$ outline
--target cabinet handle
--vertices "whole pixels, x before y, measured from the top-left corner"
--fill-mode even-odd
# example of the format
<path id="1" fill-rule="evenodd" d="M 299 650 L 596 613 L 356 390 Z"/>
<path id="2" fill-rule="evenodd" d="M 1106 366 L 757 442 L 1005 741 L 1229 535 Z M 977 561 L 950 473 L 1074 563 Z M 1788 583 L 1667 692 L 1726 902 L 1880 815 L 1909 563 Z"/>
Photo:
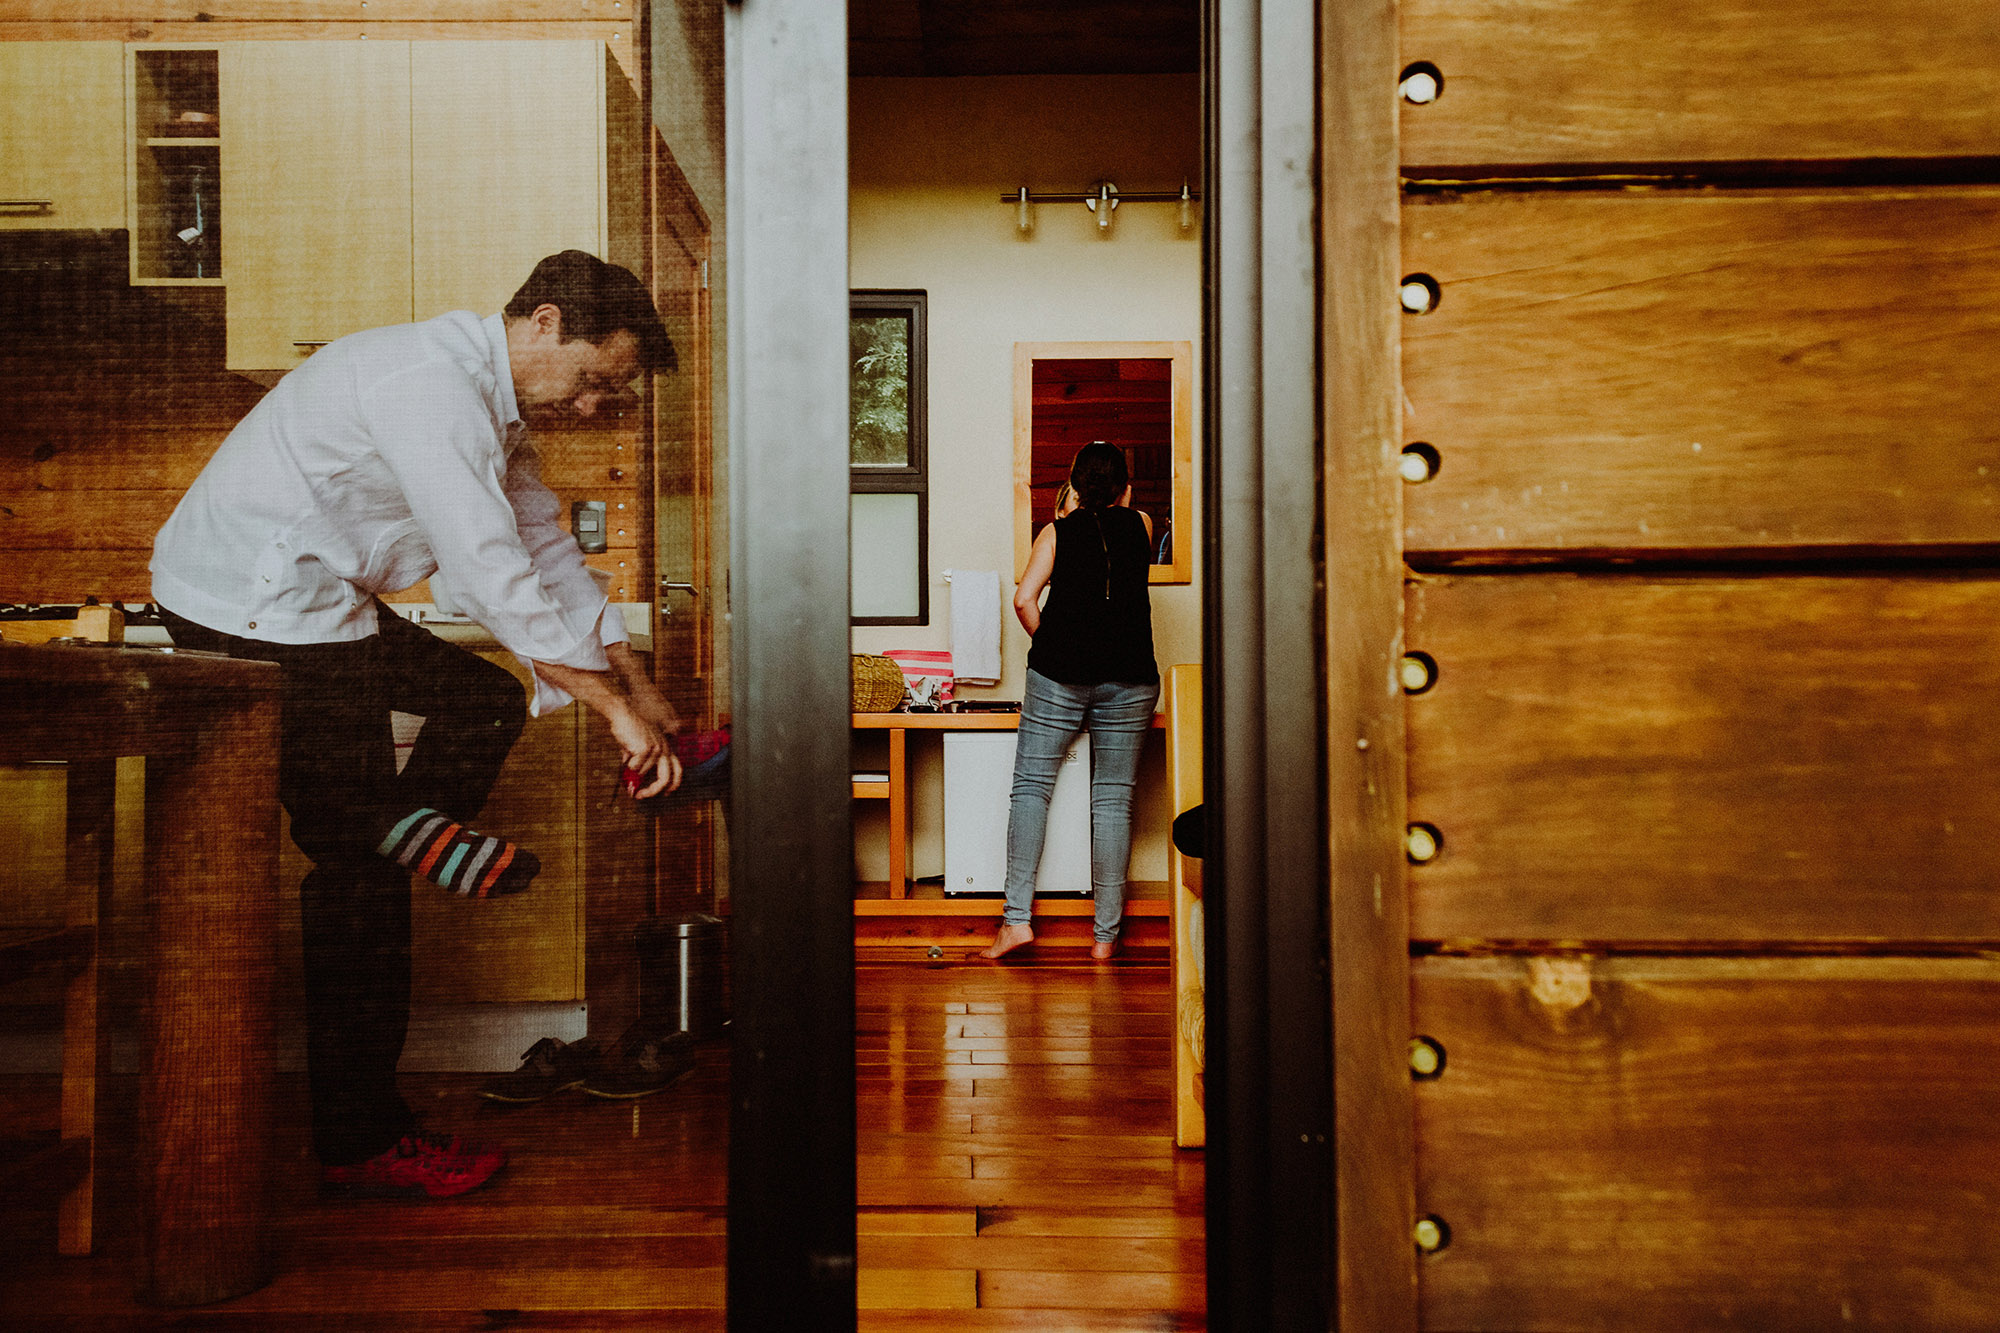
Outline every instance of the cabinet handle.
<path id="1" fill-rule="evenodd" d="M 0 208 L 9 209 L 30 209 L 49 213 L 54 207 L 54 201 L 50 199 L 0 199 Z"/>
<path id="2" fill-rule="evenodd" d="M 292 344 L 295 348 L 306 349 L 317 349 L 328 345 L 331 340 L 294 340 Z"/>

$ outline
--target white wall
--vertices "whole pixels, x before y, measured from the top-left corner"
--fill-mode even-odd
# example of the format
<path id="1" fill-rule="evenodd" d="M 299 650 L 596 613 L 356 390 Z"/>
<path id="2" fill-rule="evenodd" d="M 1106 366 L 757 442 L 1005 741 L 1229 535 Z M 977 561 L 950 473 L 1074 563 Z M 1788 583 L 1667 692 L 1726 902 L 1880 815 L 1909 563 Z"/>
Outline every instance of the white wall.
<path id="1" fill-rule="evenodd" d="M 1189 76 L 854 79 L 850 84 L 850 284 L 857 288 L 915 288 L 929 293 L 930 622 L 928 626 L 855 628 L 855 651 L 948 646 L 949 600 L 942 572 L 954 568 L 999 570 L 1008 594 L 1013 576 L 1013 346 L 1017 341 L 1188 340 L 1200 356 L 1200 232 L 1181 233 L 1174 204 L 1122 204 L 1107 238 L 1081 203 L 1037 205 L 1035 230 L 1024 238 L 1003 195 L 1024 184 L 1034 191 L 1081 191 L 1106 178 L 1125 191 L 1175 190 L 1200 180 L 1199 85 Z M 1156 655 L 1162 666 L 1200 660 L 1200 518 L 1199 514 L 1177 517 L 1177 530 L 1195 554 L 1194 584 L 1152 589 Z M 1133 877 L 1165 878 L 1164 836 L 1156 753 L 1143 770 Z M 938 872 L 935 760 L 927 748 L 918 759 L 916 873 Z M 1020 698 L 1028 639 L 1010 615 L 1006 618 L 1001 685 L 962 691 L 968 697 Z M 857 836 L 858 874 L 885 878 L 876 837 Z"/>

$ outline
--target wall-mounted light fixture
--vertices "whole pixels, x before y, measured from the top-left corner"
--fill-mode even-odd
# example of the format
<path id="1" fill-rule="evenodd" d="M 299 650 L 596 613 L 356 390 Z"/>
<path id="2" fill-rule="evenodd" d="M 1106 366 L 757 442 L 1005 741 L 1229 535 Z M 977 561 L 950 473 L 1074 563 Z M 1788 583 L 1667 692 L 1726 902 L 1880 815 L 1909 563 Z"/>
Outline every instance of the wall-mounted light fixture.
<path id="1" fill-rule="evenodd" d="M 1017 227 L 1024 235 L 1032 232 L 1035 225 L 1033 205 L 1045 203 L 1082 203 L 1094 214 L 1100 237 L 1109 237 L 1114 211 L 1123 203 L 1173 203 L 1179 206 L 1179 227 L 1184 234 L 1194 229 L 1194 205 L 1201 198 L 1185 180 L 1179 191 L 1122 192 L 1109 180 L 1099 182 L 1086 192 L 1032 192 L 1025 185 L 1001 197 L 1001 201 L 1015 206 Z"/>
<path id="2" fill-rule="evenodd" d="M 1116 186 L 1109 182 L 1101 182 L 1097 185 L 1095 195 L 1084 200 L 1085 204 L 1096 216 L 1097 225 L 1101 236 L 1108 234 L 1112 220 L 1112 216 L 1119 203 L 1119 194 Z"/>

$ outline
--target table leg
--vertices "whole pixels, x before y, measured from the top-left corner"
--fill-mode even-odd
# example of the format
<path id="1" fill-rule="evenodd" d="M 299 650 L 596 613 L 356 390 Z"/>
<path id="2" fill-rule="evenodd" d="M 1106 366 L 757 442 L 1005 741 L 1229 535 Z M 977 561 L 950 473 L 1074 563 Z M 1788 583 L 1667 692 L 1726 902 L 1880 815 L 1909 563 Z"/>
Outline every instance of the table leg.
<path id="1" fill-rule="evenodd" d="M 274 1270 L 271 1159 L 273 1077 L 271 1002 L 277 923 L 277 702 L 229 699 L 205 718 L 193 752 L 150 758 L 147 767 L 148 988 L 140 1166 L 141 1250 L 138 1267 L 139 1299 L 163 1306 L 206 1304 L 242 1295 L 269 1282 Z"/>
<path id="2" fill-rule="evenodd" d="M 60 1202 L 58 1218 L 58 1252 L 67 1255 L 86 1255 L 92 1250 L 97 1148 L 97 1102 L 104 1044 L 100 1039 L 100 988 L 112 872 L 113 814 L 116 777 L 115 760 L 94 760 L 67 765 L 67 925 L 89 928 L 94 939 L 87 964 L 66 983 L 64 1005 L 60 1132 L 64 1140 L 84 1139 L 89 1144 L 83 1177 Z"/>
<path id="3" fill-rule="evenodd" d="M 889 895 L 891 899 L 902 899 L 907 896 L 910 854 L 910 825 L 908 763 L 905 728 L 897 727 L 889 729 Z"/>

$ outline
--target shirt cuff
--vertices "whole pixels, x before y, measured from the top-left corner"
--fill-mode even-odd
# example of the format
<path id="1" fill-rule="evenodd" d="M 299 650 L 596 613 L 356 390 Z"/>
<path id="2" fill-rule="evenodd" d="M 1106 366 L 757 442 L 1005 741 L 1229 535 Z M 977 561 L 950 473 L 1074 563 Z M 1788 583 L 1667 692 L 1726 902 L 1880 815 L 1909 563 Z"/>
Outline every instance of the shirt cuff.
<path id="1" fill-rule="evenodd" d="M 534 661 L 517 653 L 516 657 L 528 669 L 534 688 L 529 707 L 530 717 L 540 717 L 558 710 L 573 701 L 573 695 L 544 679 L 536 669 Z M 625 627 L 622 612 L 613 604 L 607 602 L 601 611 L 597 623 L 599 652 L 612 644 L 629 643 L 629 635 Z M 602 668 L 588 668 L 611 670 L 608 659 Z"/>
<path id="2" fill-rule="evenodd" d="M 606 647 L 622 643 L 629 643 L 630 639 L 621 607 L 614 603 L 607 603 L 599 621 L 599 635 L 601 644 Z"/>
<path id="3" fill-rule="evenodd" d="M 545 680 L 536 669 L 532 660 L 516 654 L 517 659 L 527 668 L 533 683 L 533 691 L 529 701 L 529 715 L 538 718 L 558 710 L 570 703 L 574 697 Z"/>

